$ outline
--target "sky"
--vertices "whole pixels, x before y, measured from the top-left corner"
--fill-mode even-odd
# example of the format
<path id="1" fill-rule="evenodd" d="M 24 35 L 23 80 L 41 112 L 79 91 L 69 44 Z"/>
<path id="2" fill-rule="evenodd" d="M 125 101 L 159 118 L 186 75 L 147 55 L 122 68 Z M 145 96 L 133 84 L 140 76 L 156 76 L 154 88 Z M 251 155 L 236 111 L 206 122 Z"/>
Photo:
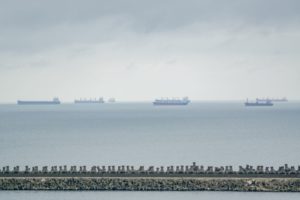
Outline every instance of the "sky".
<path id="1" fill-rule="evenodd" d="M 264 97 L 300 99 L 300 0 L 294 0 L 146 0 L 25 0 L 0 0 L 0 102 L 14 102 L 18 99 L 51 99 L 56 96 L 63 101 L 72 101 L 76 98 L 113 97 L 121 101 L 143 101 L 161 97 L 179 97 L 188 96 L 193 100 L 242 100 L 248 98 Z"/>

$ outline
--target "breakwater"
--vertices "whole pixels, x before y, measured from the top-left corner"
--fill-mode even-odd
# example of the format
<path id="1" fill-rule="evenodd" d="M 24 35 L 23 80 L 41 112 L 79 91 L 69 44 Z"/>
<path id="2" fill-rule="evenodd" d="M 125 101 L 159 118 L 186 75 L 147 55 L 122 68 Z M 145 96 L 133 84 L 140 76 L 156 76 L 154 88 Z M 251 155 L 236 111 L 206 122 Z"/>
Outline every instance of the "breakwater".
<path id="1" fill-rule="evenodd" d="M 13 178 L 0 178 L 0 190 L 75 190 L 73 191 L 82 190 L 109 190 L 132 191 L 247 191 L 280 192 L 300 192 L 300 179 L 282 178 L 278 179 L 262 178 L 189 178 L 170 177 L 152 178 L 139 177 L 131 178 L 122 177 L 122 178 L 105 177 L 99 178 L 84 178 L 66 177 L 62 178 L 54 177 L 46 177 L 32 178 L 28 177 L 24 178 Z"/>
<path id="2" fill-rule="evenodd" d="M 86 166 L 51 166 L 49 169 L 47 165 L 40 168 L 37 166 L 30 167 L 26 166 L 22 170 L 18 165 L 11 168 L 8 166 L 3 167 L 0 173 L 0 190 L 107 190 L 150 191 L 252 191 L 292 192 L 300 192 L 300 166 L 297 168 L 286 164 L 277 168 L 260 166 L 254 167 L 250 165 L 239 166 L 237 171 L 232 166 L 210 167 L 197 166 L 195 162 L 191 165 L 187 166 L 178 166 L 158 167 L 150 166 L 147 168 L 141 166 L 136 169 L 132 166 L 93 166 L 88 169 Z"/>

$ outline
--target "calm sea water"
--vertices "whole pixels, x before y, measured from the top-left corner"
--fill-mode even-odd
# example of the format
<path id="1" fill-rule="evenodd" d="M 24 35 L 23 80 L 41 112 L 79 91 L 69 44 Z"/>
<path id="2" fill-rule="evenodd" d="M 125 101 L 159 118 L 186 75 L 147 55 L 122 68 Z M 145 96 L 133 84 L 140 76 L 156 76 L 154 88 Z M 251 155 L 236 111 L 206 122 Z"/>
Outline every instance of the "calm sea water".
<path id="1" fill-rule="evenodd" d="M 45 192 L 41 191 L 37 192 L 33 191 L 0 191 L 0 199 L 7 200 L 69 200 L 97 200 L 101 199 L 108 200 L 170 200 L 232 200 L 286 200 L 284 199 L 293 200 L 299 200 L 300 194 L 298 193 L 262 193 L 228 192 L 102 192 L 98 191 L 94 192 L 90 191 L 82 192 Z"/>
<path id="2" fill-rule="evenodd" d="M 257 164 L 278 166 L 287 163 L 294 166 L 300 164 L 300 102 L 277 103 L 272 107 L 245 107 L 242 102 L 198 102 L 187 106 L 163 107 L 156 107 L 148 103 L 125 103 L 90 105 L 77 105 L 69 104 L 53 106 L 34 106 L 0 105 L 0 165 L 40 165 L 120 165 L 158 165 L 190 164 L 194 161 L 203 165 L 234 165 Z M 93 199 L 102 197 L 106 199 L 126 198 L 153 199 L 178 198 L 226 199 L 242 198 L 247 199 L 281 199 L 286 197 L 270 193 L 262 195 L 241 193 L 165 193 L 138 193 L 82 192 L 84 193 L 51 192 L 51 196 L 46 196 L 44 192 L 1 192 L 0 195 L 6 199 L 18 199 L 25 194 L 30 199 L 70 199 L 76 196 L 88 199 Z M 299 200 L 299 195 L 289 194 L 289 200 L 296 196 Z"/>

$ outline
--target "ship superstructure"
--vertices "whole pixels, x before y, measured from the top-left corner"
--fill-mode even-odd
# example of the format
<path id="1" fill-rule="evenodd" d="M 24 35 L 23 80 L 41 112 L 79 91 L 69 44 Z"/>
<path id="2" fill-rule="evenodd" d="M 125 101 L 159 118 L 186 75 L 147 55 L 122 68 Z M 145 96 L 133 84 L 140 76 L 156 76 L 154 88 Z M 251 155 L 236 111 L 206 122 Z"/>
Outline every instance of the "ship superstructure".
<path id="1" fill-rule="evenodd" d="M 178 98 L 170 98 L 172 99 L 167 98 L 155 99 L 155 102 L 154 100 L 153 105 L 188 105 L 190 103 L 190 99 L 189 101 L 188 97 L 185 97 L 180 99 Z"/>
<path id="2" fill-rule="evenodd" d="M 103 98 L 101 97 L 98 99 L 94 98 L 96 99 L 84 99 L 80 98 L 79 100 L 74 100 L 74 103 L 77 104 L 88 104 L 101 103 L 105 103 Z"/>
<path id="3" fill-rule="evenodd" d="M 286 102 L 289 100 L 285 97 L 281 98 L 258 98 L 255 100 L 260 101 L 264 101 L 279 102 Z"/>

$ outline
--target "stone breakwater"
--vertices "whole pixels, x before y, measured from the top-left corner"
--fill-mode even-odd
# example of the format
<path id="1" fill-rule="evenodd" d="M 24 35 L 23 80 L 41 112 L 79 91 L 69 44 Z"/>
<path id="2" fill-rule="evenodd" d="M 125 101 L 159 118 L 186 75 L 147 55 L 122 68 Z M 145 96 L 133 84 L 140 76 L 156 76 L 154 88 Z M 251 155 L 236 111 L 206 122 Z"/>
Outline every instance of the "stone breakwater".
<path id="1" fill-rule="evenodd" d="M 34 177 L 36 178 L 28 177 L 25 178 L 3 177 L 0 180 L 0 190 L 75 190 L 73 191 L 82 190 L 90 190 L 111 191 L 115 190 L 124 191 L 250 191 L 273 192 L 300 192 L 300 179 L 298 178 L 233 178 L 174 178 L 169 177 L 159 178 L 147 178 L 143 177 L 127 178 L 123 177 L 119 178 L 115 177 L 96 177 L 98 178 L 91 177 L 87 178 L 79 177 L 81 178 L 69 177 Z"/>

